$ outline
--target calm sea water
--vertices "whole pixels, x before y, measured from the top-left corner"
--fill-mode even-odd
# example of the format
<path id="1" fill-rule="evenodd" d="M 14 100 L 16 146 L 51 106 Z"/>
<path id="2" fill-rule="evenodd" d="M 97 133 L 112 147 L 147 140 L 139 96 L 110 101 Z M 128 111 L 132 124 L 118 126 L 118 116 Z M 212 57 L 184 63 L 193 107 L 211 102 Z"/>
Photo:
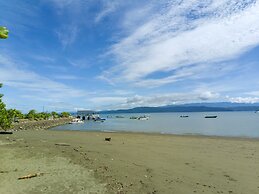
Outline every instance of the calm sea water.
<path id="1" fill-rule="evenodd" d="M 134 113 L 124 114 L 104 114 L 100 116 L 107 119 L 103 122 L 86 121 L 84 124 L 74 124 L 59 126 L 51 129 L 56 130 L 71 130 L 94 131 L 112 131 L 114 132 L 119 131 L 142 132 L 150 132 L 170 134 L 190 134 L 219 136 L 244 137 L 259 137 L 259 113 L 249 112 L 210 112 L 208 113 L 204 112 L 200 113 L 161 113 L 139 114 Z M 133 120 L 128 118 L 135 116 L 142 116 L 146 115 L 150 116 L 149 120 Z M 219 116 L 215 119 L 203 118 L 208 115 L 215 115 Z M 180 118 L 180 115 L 188 115 L 188 118 Z M 116 116 L 122 116 L 125 118 L 116 118 Z"/>

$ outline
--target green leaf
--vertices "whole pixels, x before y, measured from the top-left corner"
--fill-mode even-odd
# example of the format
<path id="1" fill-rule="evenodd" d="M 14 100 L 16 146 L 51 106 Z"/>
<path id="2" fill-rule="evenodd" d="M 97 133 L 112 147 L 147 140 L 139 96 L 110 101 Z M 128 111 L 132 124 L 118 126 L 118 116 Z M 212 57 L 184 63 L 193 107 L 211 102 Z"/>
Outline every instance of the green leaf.
<path id="1" fill-rule="evenodd" d="M 3 39 L 7 39 L 8 37 L 9 30 L 5 27 L 1 26 L 0 27 L 0 38 Z"/>

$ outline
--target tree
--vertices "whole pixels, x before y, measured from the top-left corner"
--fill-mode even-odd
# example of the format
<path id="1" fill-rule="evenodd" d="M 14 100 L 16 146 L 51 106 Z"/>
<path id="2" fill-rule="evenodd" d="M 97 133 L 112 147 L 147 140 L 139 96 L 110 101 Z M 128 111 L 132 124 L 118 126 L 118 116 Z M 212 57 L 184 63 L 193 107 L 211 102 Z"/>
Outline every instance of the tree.
<path id="1" fill-rule="evenodd" d="M 51 111 L 51 115 L 54 117 L 52 118 L 59 118 L 59 114 L 57 112 L 53 111 L 52 113 Z"/>
<path id="2" fill-rule="evenodd" d="M 26 116 L 26 118 L 33 120 L 36 118 L 37 118 L 36 111 L 37 110 L 30 110 Z"/>
<path id="3" fill-rule="evenodd" d="M 49 113 L 42 112 L 40 113 L 36 113 L 36 118 L 39 119 L 45 119 L 46 120 L 51 117 L 51 114 Z"/>
<path id="4" fill-rule="evenodd" d="M 66 118 L 70 116 L 70 113 L 66 112 L 62 112 L 61 115 L 61 117 Z"/>
<path id="5" fill-rule="evenodd" d="M 24 117 L 24 116 L 21 111 L 14 109 L 9 109 L 7 110 L 8 116 L 12 121 L 15 121 L 17 119 L 23 119 Z"/>
<path id="6" fill-rule="evenodd" d="M 9 32 L 7 28 L 2 26 L 0 26 L 0 39 L 7 39 L 8 38 L 8 34 Z"/>
<path id="7" fill-rule="evenodd" d="M 0 95 L 0 128 L 5 130 L 11 127 L 11 122 L 12 124 L 10 117 L 9 118 L 8 113 L 5 107 L 7 106 L 3 103 L 1 98 L 4 96 L 1 94 Z M 2 85 L 0 82 L 0 87 L 1 89 Z"/>

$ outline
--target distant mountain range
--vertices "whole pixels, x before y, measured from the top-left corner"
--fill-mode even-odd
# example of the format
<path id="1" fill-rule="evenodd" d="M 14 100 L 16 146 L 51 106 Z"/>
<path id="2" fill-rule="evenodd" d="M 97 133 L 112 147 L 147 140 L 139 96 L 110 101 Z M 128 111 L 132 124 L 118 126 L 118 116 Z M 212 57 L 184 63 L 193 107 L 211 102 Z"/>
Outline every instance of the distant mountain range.
<path id="1" fill-rule="evenodd" d="M 103 111 L 98 112 L 101 113 L 147 113 L 166 112 L 213 112 L 234 111 L 258 111 L 259 109 L 259 103 L 252 103 L 254 104 L 248 103 L 240 103 L 220 102 L 216 102 L 214 103 L 196 103 L 177 105 L 171 105 L 156 107 L 138 107 L 130 109 L 111 110 Z"/>

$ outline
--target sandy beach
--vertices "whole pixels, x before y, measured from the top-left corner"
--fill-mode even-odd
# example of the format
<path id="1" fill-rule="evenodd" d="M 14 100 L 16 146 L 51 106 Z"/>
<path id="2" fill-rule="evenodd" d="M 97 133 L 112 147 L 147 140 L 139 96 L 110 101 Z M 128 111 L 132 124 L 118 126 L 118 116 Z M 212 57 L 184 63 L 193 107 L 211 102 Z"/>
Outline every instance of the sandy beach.
<path id="1" fill-rule="evenodd" d="M 252 194 L 259 193 L 259 140 L 255 139 L 227 138 L 191 136 L 181 136 L 152 134 L 118 133 L 84 132 L 76 131 L 18 131 L 11 135 L 0 135 L 0 193 L 8 194 L 23 193 L 145 193 L 174 193 L 178 194 L 201 193 L 219 193 Z M 37 174 L 38 176 L 28 179 L 17 180 L 18 178 L 30 174 Z M 104 137 L 111 137 L 111 142 L 104 141 Z"/>

